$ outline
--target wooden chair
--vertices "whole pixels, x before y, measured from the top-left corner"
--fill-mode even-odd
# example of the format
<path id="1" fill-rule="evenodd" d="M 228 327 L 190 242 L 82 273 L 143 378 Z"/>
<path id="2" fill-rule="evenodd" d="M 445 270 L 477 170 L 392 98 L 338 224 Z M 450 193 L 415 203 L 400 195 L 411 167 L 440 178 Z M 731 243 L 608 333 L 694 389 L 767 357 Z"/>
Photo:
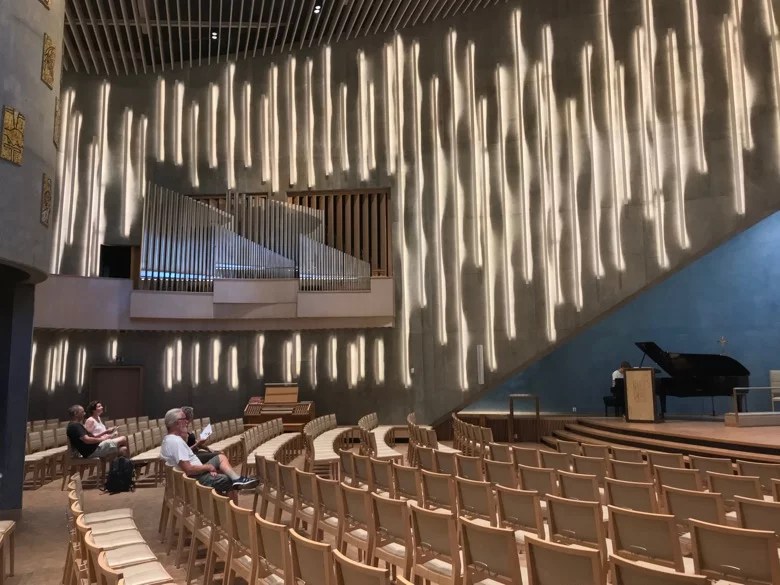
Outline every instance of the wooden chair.
<path id="1" fill-rule="evenodd" d="M 339 509 L 341 496 L 340 492 L 342 484 L 337 480 L 331 480 L 320 476 L 316 476 L 316 498 L 319 505 L 316 535 L 316 540 L 322 540 L 323 534 L 328 534 L 336 540 L 339 534 Z"/>
<path id="2" fill-rule="evenodd" d="M 173 547 L 174 535 L 178 526 L 180 531 L 183 532 L 182 525 L 185 517 L 191 515 L 192 510 L 184 505 L 184 488 L 183 477 L 184 473 L 179 468 L 173 468 L 170 472 L 170 477 L 173 488 L 172 492 L 172 500 L 168 516 L 166 533 L 168 534 L 165 539 L 167 543 L 166 554 L 170 555 Z"/>
<path id="3" fill-rule="evenodd" d="M 710 492 L 721 493 L 727 512 L 736 509 L 735 497 L 738 496 L 759 500 L 763 499 L 762 490 L 759 477 L 755 476 L 736 476 L 732 474 L 726 475 L 714 472 L 707 472 L 708 486 Z"/>
<path id="4" fill-rule="evenodd" d="M 91 458 L 73 457 L 72 449 L 69 444 L 65 451 L 63 466 L 63 472 L 61 490 L 65 490 L 68 477 L 75 473 L 79 474 L 83 482 L 84 472 L 86 471 L 88 477 L 91 472 L 98 473 L 97 484 L 102 486 L 104 478 L 104 469 L 103 460 L 96 458 Z"/>
<path id="5" fill-rule="evenodd" d="M 780 539 L 780 502 L 771 501 L 767 501 L 760 499 L 752 499 L 736 495 L 735 500 L 738 526 L 744 528 L 758 530 L 767 530 L 775 532 Z"/>
<path id="6" fill-rule="evenodd" d="M 362 564 L 354 561 L 345 556 L 338 551 L 333 550 L 333 559 L 335 567 L 335 579 L 336 585 L 389 585 L 390 582 L 388 569 L 382 569 Z"/>
<path id="7" fill-rule="evenodd" d="M 616 556 L 611 556 L 610 561 L 612 585 L 708 585 L 709 579 L 701 575 L 685 574 L 653 567 Z"/>
<path id="8" fill-rule="evenodd" d="M 496 486 L 498 522 L 499 527 L 513 529 L 516 543 L 519 548 L 524 548 L 526 536 L 536 536 L 540 538 L 545 538 L 548 532 L 543 520 L 540 499 L 536 491 L 527 491 Z"/>
<path id="9" fill-rule="evenodd" d="M 254 513 L 253 509 L 241 508 L 230 500 L 229 504 L 230 520 L 230 533 L 233 550 L 225 570 L 225 582 L 229 585 L 233 585 L 237 576 L 252 584 L 256 582 L 259 569 Z"/>
<path id="10" fill-rule="evenodd" d="M 186 582 L 190 584 L 192 577 L 199 546 L 202 545 L 206 550 L 206 560 L 210 557 L 209 550 L 211 546 L 214 522 L 213 504 L 211 500 L 211 488 L 200 484 L 195 479 L 193 484 L 185 482 L 185 489 L 194 490 L 194 497 L 192 501 L 195 512 L 195 522 L 193 526 L 186 576 Z"/>
<path id="11" fill-rule="evenodd" d="M 543 468 L 552 469 L 556 471 L 563 471 L 570 472 L 572 469 L 572 455 L 565 453 L 560 453 L 542 450 L 540 452 L 541 464 Z"/>
<path id="12" fill-rule="evenodd" d="M 316 474 L 307 472 L 295 469 L 295 481 L 296 491 L 294 503 L 294 511 L 292 519 L 292 527 L 299 532 L 302 532 L 302 525 L 306 525 L 306 530 L 309 536 L 316 537 L 319 514 L 319 503 L 317 499 Z"/>
<path id="13" fill-rule="evenodd" d="M 418 465 L 421 470 L 437 471 L 434 451 L 435 450 L 429 447 L 419 446 L 416 451 L 417 453 Z"/>
<path id="14" fill-rule="evenodd" d="M 463 558 L 465 585 L 476 585 L 484 582 L 510 585 L 520 585 L 527 580 L 522 574 L 513 531 L 509 529 L 486 526 L 460 517 L 460 523 L 463 546 Z"/>
<path id="15" fill-rule="evenodd" d="M 456 470 L 459 477 L 476 481 L 483 481 L 484 479 L 483 458 L 478 456 L 468 456 L 458 453 L 455 458 L 456 460 Z"/>
<path id="16" fill-rule="evenodd" d="M 288 527 L 280 524 L 275 524 L 264 519 L 257 512 L 254 517 L 255 522 L 254 529 L 257 552 L 256 564 L 257 568 L 257 578 L 262 579 L 266 582 L 287 582 L 290 569 L 290 548 Z"/>
<path id="17" fill-rule="evenodd" d="M 603 457 L 577 456 L 572 456 L 574 472 L 579 474 L 592 475 L 596 477 L 599 486 L 603 486 L 605 480 L 608 475 L 608 459 Z"/>
<path id="18" fill-rule="evenodd" d="M 416 581 L 421 578 L 432 583 L 443 585 L 460 585 L 462 581 L 462 571 L 457 527 L 455 513 L 451 511 L 439 510 L 429 510 L 413 504 L 409 504 L 411 512 L 413 545 L 414 549 L 412 571 Z"/>
<path id="19" fill-rule="evenodd" d="M 663 490 L 663 496 L 667 513 L 674 515 L 680 535 L 680 542 L 684 554 L 690 554 L 691 548 L 691 538 L 689 525 L 691 520 L 700 520 L 716 524 L 726 524 L 725 508 L 721 494 L 678 489 L 665 486 Z"/>
<path id="20" fill-rule="evenodd" d="M 737 464 L 739 475 L 746 476 L 758 476 L 760 483 L 764 494 L 771 494 L 772 480 L 780 480 L 780 464 L 761 463 L 749 461 L 737 460 Z"/>
<path id="21" fill-rule="evenodd" d="M 363 456 L 353 452 L 354 476 L 353 487 L 361 487 L 366 486 L 371 491 L 373 491 L 373 481 L 369 456 Z"/>
<path id="22" fill-rule="evenodd" d="M 299 585 L 334 585 L 335 577 L 331 545 L 311 540 L 290 529 L 291 571 L 293 582 Z"/>
<path id="23" fill-rule="evenodd" d="M 281 517 L 283 512 L 290 514 L 291 518 L 295 515 L 295 500 L 297 492 L 296 479 L 296 467 L 289 465 L 280 464 L 278 466 L 278 490 L 277 505 L 274 511 L 274 523 L 281 523 Z"/>
<path id="24" fill-rule="evenodd" d="M 455 480 L 457 511 L 458 517 L 474 521 L 491 526 L 497 526 L 497 518 L 495 502 L 491 484 L 487 482 L 470 480 L 458 476 Z"/>
<path id="25" fill-rule="evenodd" d="M 577 585 L 604 585 L 605 579 L 599 551 L 584 547 L 571 547 L 529 536 L 526 541 L 527 557 L 527 572 L 529 585 L 559 585 L 571 583 L 571 575 L 577 575 Z"/>
<path id="26" fill-rule="evenodd" d="M 511 446 L 506 444 L 490 443 L 488 446 L 490 454 L 490 458 L 494 461 L 499 462 L 510 463 L 514 463 Z"/>
<path id="27" fill-rule="evenodd" d="M 511 446 L 514 463 L 517 465 L 524 465 L 528 467 L 540 467 L 539 450 L 535 448 L 530 448 Z"/>
<path id="28" fill-rule="evenodd" d="M 158 585 L 175 583 L 173 579 L 159 562 L 150 562 L 139 565 L 132 565 L 119 570 L 114 569 L 109 566 L 108 553 L 104 552 L 98 552 L 95 561 L 91 561 L 95 569 L 95 575 L 98 585 L 123 585 L 127 583 L 142 585 Z"/>
<path id="29" fill-rule="evenodd" d="M 346 483 L 351 486 L 355 482 L 354 463 L 354 455 L 350 450 L 340 449 L 338 453 L 339 454 L 340 468 L 339 466 L 340 472 L 339 478 L 342 483 Z"/>
<path id="30" fill-rule="evenodd" d="M 722 580 L 755 585 L 762 584 L 771 585 L 780 583 L 780 558 L 778 558 L 777 535 L 772 531 L 752 530 L 718 525 L 691 519 L 691 532 L 692 550 L 695 572 L 714 580 Z"/>
<path id="31" fill-rule="evenodd" d="M 549 495 L 558 495 L 558 488 L 554 469 L 534 468 L 518 465 L 518 473 L 520 488 L 524 490 L 533 490 L 537 491 L 541 499 L 542 514 L 546 514 L 547 507 L 545 498 Z"/>
<path id="32" fill-rule="evenodd" d="M 611 446 L 612 458 L 613 459 L 620 461 L 640 463 L 644 461 L 641 450 L 636 448 L 617 446 Z"/>
<path id="33" fill-rule="evenodd" d="M 691 469 L 697 470 L 701 475 L 702 482 L 706 485 L 707 481 L 707 472 L 714 472 L 727 475 L 729 474 L 734 475 L 734 469 L 731 459 L 726 458 L 706 457 L 690 455 L 689 458 Z"/>
<path id="34" fill-rule="evenodd" d="M 218 561 L 223 561 L 226 573 L 230 565 L 234 549 L 230 532 L 230 510 L 229 506 L 230 498 L 219 494 L 212 488 L 211 499 L 213 522 L 210 545 L 207 553 L 204 583 L 212 583 Z"/>
<path id="35" fill-rule="evenodd" d="M 582 443 L 581 446 L 583 455 L 588 457 L 597 458 L 595 457 L 606 459 L 610 458 L 609 446 L 602 444 L 596 444 Z"/>
<path id="36" fill-rule="evenodd" d="M 639 483 L 648 483 L 653 481 L 650 464 L 645 462 L 640 463 L 614 460 L 610 460 L 610 474 L 612 478 L 624 481 Z"/>
<path id="37" fill-rule="evenodd" d="M 435 466 L 434 470 L 439 473 L 451 475 L 453 476 L 457 474 L 456 456 L 456 452 L 435 450 L 433 452 L 435 460 Z"/>
<path id="38" fill-rule="evenodd" d="M 371 475 L 373 482 L 373 487 L 372 491 L 391 497 L 395 497 L 395 492 L 392 473 L 392 464 L 391 460 L 381 460 L 372 457 L 370 460 L 371 470 Z"/>
<path id="39" fill-rule="evenodd" d="M 369 492 L 363 489 L 349 486 L 342 484 L 340 492 L 341 496 L 339 503 L 339 534 L 337 538 L 337 549 L 346 554 L 348 545 L 354 546 L 358 552 L 358 558 L 361 562 L 372 555 L 374 544 L 373 534 L 370 528 L 372 521 L 371 516 L 372 512 Z"/>
<path id="40" fill-rule="evenodd" d="M 411 526 L 409 506 L 405 501 L 387 498 L 372 492 L 371 496 L 372 514 L 371 518 L 374 543 L 372 554 L 368 561 L 375 567 L 380 559 L 390 566 L 394 577 L 398 576 L 396 568 L 400 568 L 404 577 L 409 579 L 411 571 L 413 558 L 413 547 L 411 535 Z"/>
<path id="41" fill-rule="evenodd" d="M 9 576 L 13 578 L 15 569 L 15 529 L 16 525 L 14 521 L 10 520 L 0 520 L 0 585 L 2 585 L 5 574 L 5 555 L 6 545 L 8 546 L 9 568 Z"/>
<path id="42" fill-rule="evenodd" d="M 454 477 L 449 475 L 426 471 L 424 469 L 420 471 L 420 505 L 427 509 L 445 509 L 455 512 L 457 508 L 457 504 L 455 488 Z"/>
<path id="43" fill-rule="evenodd" d="M 502 485 L 513 489 L 518 487 L 518 482 L 516 470 L 514 464 L 511 462 L 495 461 L 486 459 L 484 462 L 486 475 L 487 480 L 496 485 Z"/>
<path id="44" fill-rule="evenodd" d="M 558 452 L 563 453 L 570 455 L 581 455 L 581 451 L 579 442 L 574 441 L 570 441 L 558 439 L 556 445 Z"/>
<path id="45" fill-rule="evenodd" d="M 656 482 L 660 491 L 666 486 L 680 489 L 684 489 L 694 491 L 703 491 L 702 475 L 696 470 L 679 468 L 669 468 L 662 466 L 655 466 L 654 469 L 656 476 Z"/>
<path id="46" fill-rule="evenodd" d="M 646 450 L 647 460 L 653 469 L 656 465 L 673 468 L 685 468 L 684 456 L 679 453 L 670 453 L 650 450 Z"/>
<path id="47" fill-rule="evenodd" d="M 555 496 L 548 496 L 550 541 L 566 544 L 574 544 L 593 548 L 600 551 L 602 562 L 606 565 L 608 558 L 608 553 L 601 508 L 597 502 L 586 502 L 562 498 Z"/>
<path id="48" fill-rule="evenodd" d="M 420 482 L 419 469 L 415 467 L 404 466 L 392 461 L 392 466 L 391 470 L 395 492 L 395 497 L 405 500 L 409 500 L 420 503 Z"/>
<path id="49" fill-rule="evenodd" d="M 605 486 L 606 497 L 606 501 L 608 505 L 649 513 L 655 513 L 659 512 L 658 500 L 656 494 L 656 490 L 653 483 L 648 483 L 628 482 L 607 478 Z"/>
<path id="50" fill-rule="evenodd" d="M 182 500 L 182 508 L 181 521 L 179 525 L 179 535 L 177 543 L 176 560 L 177 569 L 181 566 L 185 540 L 188 533 L 192 541 L 196 524 L 199 524 L 199 520 L 196 515 L 200 514 L 197 499 L 197 491 L 196 487 L 197 481 L 193 478 L 188 477 L 183 473 L 176 476 L 180 485 L 177 489 L 181 492 Z"/>
<path id="51" fill-rule="evenodd" d="M 560 492 L 561 496 L 565 498 L 584 501 L 598 502 L 601 503 L 601 497 L 598 486 L 596 476 L 558 471 L 558 476 Z"/>

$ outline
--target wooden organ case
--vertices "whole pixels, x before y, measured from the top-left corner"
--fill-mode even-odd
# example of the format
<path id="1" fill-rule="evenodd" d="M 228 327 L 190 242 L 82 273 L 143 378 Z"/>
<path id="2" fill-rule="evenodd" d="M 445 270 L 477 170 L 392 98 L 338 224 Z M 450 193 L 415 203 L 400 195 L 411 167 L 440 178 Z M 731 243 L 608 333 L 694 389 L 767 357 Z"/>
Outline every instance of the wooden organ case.
<path id="1" fill-rule="evenodd" d="M 298 402 L 298 386 L 294 384 L 265 384 L 265 396 L 257 396 L 251 397 L 244 410 L 243 420 L 245 425 L 255 425 L 278 418 L 282 418 L 285 432 L 301 432 L 306 423 L 314 419 L 315 415 L 314 403 L 310 401 Z"/>

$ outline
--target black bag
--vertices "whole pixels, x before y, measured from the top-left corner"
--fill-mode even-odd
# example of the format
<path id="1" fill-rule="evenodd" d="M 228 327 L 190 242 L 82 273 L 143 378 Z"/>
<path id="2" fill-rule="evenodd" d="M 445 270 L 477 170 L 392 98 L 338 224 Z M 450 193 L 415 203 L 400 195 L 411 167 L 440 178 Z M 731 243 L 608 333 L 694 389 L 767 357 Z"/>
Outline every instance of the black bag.
<path id="1" fill-rule="evenodd" d="M 111 494 L 125 492 L 134 491 L 135 485 L 135 470 L 130 460 L 124 457 L 117 457 L 111 462 L 105 485 L 105 491 Z"/>

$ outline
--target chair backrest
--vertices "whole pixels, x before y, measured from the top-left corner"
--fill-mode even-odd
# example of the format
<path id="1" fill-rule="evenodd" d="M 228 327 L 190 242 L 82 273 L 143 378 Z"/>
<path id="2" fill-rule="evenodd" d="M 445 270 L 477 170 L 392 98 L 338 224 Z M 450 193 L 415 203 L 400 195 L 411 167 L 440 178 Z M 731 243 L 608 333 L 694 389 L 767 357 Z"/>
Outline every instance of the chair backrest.
<path id="1" fill-rule="evenodd" d="M 640 449 L 629 447 L 611 446 L 612 458 L 620 461 L 633 462 L 643 462 L 642 452 Z"/>
<path id="2" fill-rule="evenodd" d="M 274 459 L 269 457 L 264 459 L 264 476 L 269 486 L 275 489 L 280 489 L 279 462 Z"/>
<path id="3" fill-rule="evenodd" d="M 712 472 L 707 472 L 709 491 L 712 492 L 721 493 L 727 509 L 734 509 L 736 505 L 735 500 L 735 496 L 740 496 L 759 500 L 763 499 L 760 481 L 757 476 L 736 476 L 732 474 L 723 474 Z"/>
<path id="4" fill-rule="evenodd" d="M 571 547 L 529 536 L 525 539 L 526 547 L 528 576 L 530 585 L 551 585 L 572 584 L 573 575 L 577 578 L 576 585 L 603 585 L 605 581 L 599 551 L 583 547 Z"/>
<path id="5" fill-rule="evenodd" d="M 736 581 L 753 585 L 767 585 L 780 583 L 780 559 L 778 555 L 776 534 L 771 531 L 750 530 L 712 524 L 691 519 L 691 540 L 695 572 L 716 580 Z"/>
<path id="6" fill-rule="evenodd" d="M 354 472 L 355 476 L 354 479 L 358 482 L 370 486 L 373 484 L 371 472 L 370 460 L 369 456 L 365 456 L 354 453 L 353 456 Z"/>
<path id="7" fill-rule="evenodd" d="M 423 507 L 430 508 L 443 508 L 456 511 L 456 496 L 453 476 L 428 471 L 424 469 L 420 471 L 421 503 Z"/>
<path id="8" fill-rule="evenodd" d="M 518 482 L 515 466 L 512 462 L 486 460 L 484 461 L 487 480 L 494 484 L 512 488 L 517 488 Z"/>
<path id="9" fill-rule="evenodd" d="M 413 503 L 410 506 L 412 526 L 412 533 L 415 562 L 419 563 L 430 557 L 441 557 L 452 565 L 452 574 L 460 574 L 460 558 L 455 513 L 442 510 L 427 510 Z"/>
<path id="10" fill-rule="evenodd" d="M 625 481 L 645 483 L 653 481 L 650 464 L 645 462 L 640 463 L 636 462 L 621 461 L 614 459 L 610 460 L 611 476 L 616 479 Z"/>
<path id="11" fill-rule="evenodd" d="M 456 477 L 455 483 L 457 498 L 458 512 L 458 516 L 470 519 L 478 518 L 489 522 L 491 526 L 496 526 L 497 522 L 496 507 L 490 482 L 472 480 L 460 477 Z"/>
<path id="12" fill-rule="evenodd" d="M 331 545 L 314 541 L 300 535 L 294 530 L 289 531 L 291 551 L 291 569 L 293 579 L 297 579 L 296 584 L 301 582 L 305 585 L 332 585 L 334 578 L 334 574 Z"/>
<path id="13" fill-rule="evenodd" d="M 377 459 L 372 457 L 370 460 L 371 469 L 371 473 L 375 489 L 379 489 L 388 493 L 393 497 L 395 492 L 393 482 L 391 461 Z"/>
<path id="14" fill-rule="evenodd" d="M 596 476 L 558 471 L 558 479 L 560 492 L 561 496 L 565 498 L 584 501 L 601 502 Z"/>
<path id="15" fill-rule="evenodd" d="M 432 471 L 436 471 L 436 465 L 434 451 L 431 447 L 420 446 L 416 450 L 420 468 L 425 470 Z"/>
<path id="16" fill-rule="evenodd" d="M 678 525 L 686 526 L 689 520 L 694 519 L 717 524 L 725 524 L 725 508 L 721 494 L 715 493 L 686 490 L 664 486 L 663 493 L 666 511 L 675 516 Z"/>
<path id="17" fill-rule="evenodd" d="M 560 453 L 544 450 L 540 450 L 539 454 L 540 454 L 541 463 L 542 467 L 559 471 L 571 471 L 571 464 L 572 456 L 566 453 Z"/>
<path id="18" fill-rule="evenodd" d="M 684 571 L 683 558 L 675 520 L 673 515 L 647 513 L 610 506 L 608 507 L 609 515 L 609 533 L 612 539 L 612 549 L 615 554 L 628 558 L 651 562 L 673 568 L 678 571 Z"/>
<path id="19" fill-rule="evenodd" d="M 285 465 L 280 463 L 278 464 L 279 476 L 279 488 L 281 492 L 285 496 L 294 498 L 297 490 L 295 481 L 296 477 L 296 467 L 289 465 Z"/>
<path id="20" fill-rule="evenodd" d="M 433 451 L 435 459 L 435 470 L 439 473 L 452 475 L 456 475 L 457 471 L 455 456 L 455 452 L 443 451 L 437 449 Z"/>
<path id="21" fill-rule="evenodd" d="M 650 513 L 654 513 L 658 512 L 658 504 L 655 487 L 653 483 L 628 482 L 607 478 L 605 486 L 607 504 L 632 510 Z"/>
<path id="22" fill-rule="evenodd" d="M 456 456 L 456 465 L 457 475 L 464 478 L 479 481 L 484 481 L 483 461 L 484 461 L 482 457 L 474 456 L 468 456 L 458 453 Z"/>
<path id="23" fill-rule="evenodd" d="M 203 517 L 204 522 L 209 525 L 213 524 L 215 518 L 213 504 L 211 498 L 212 489 L 199 483 L 196 483 L 198 505 Z"/>
<path id="24" fill-rule="evenodd" d="M 559 452 L 571 455 L 580 455 L 581 453 L 580 444 L 575 441 L 570 441 L 558 439 L 557 442 L 557 448 Z"/>
<path id="25" fill-rule="evenodd" d="M 574 471 L 579 474 L 592 475 L 596 477 L 601 486 L 608 475 L 608 459 L 604 457 L 580 456 L 572 456 Z"/>
<path id="26" fill-rule="evenodd" d="M 497 507 L 499 526 L 535 533 L 542 539 L 545 535 L 541 507 L 540 498 L 537 492 L 509 488 L 502 486 L 496 486 Z"/>
<path id="27" fill-rule="evenodd" d="M 491 443 L 490 442 L 489 447 L 490 456 L 493 461 L 513 463 L 512 450 L 508 444 Z"/>
<path id="28" fill-rule="evenodd" d="M 230 533 L 233 543 L 236 548 L 234 553 L 239 557 L 246 555 L 250 556 L 250 559 L 255 559 L 257 555 L 257 549 L 255 531 L 254 511 L 250 509 L 238 507 L 234 502 L 229 501 L 230 523 Z"/>
<path id="29" fill-rule="evenodd" d="M 780 538 L 780 502 L 772 501 L 766 501 L 762 499 L 753 499 L 740 496 L 735 496 L 735 500 L 738 522 L 740 527 L 758 530 L 769 530 L 775 532 Z"/>
<path id="30" fill-rule="evenodd" d="M 367 490 L 342 484 L 341 487 L 341 502 L 343 514 L 340 514 L 340 518 L 343 523 L 351 524 L 351 528 L 347 528 L 348 532 L 357 528 L 361 528 L 367 531 L 371 522 L 371 508 L 369 492 Z"/>
<path id="31" fill-rule="evenodd" d="M 657 465 L 674 468 L 685 468 L 684 456 L 680 453 L 669 453 L 650 450 L 645 450 L 651 467 L 655 467 Z"/>
<path id="32" fill-rule="evenodd" d="M 513 457 L 515 464 L 531 467 L 540 467 L 539 450 L 534 448 L 517 447 L 512 446 Z"/>
<path id="33" fill-rule="evenodd" d="M 689 458 L 691 469 L 696 469 L 701 475 L 702 481 L 706 486 L 707 478 L 707 472 L 714 472 L 724 474 L 734 474 L 733 465 L 730 459 L 726 458 L 719 458 L 690 455 Z"/>
<path id="34" fill-rule="evenodd" d="M 607 560 L 607 552 L 601 508 L 599 502 L 587 502 L 567 499 L 554 496 L 548 496 L 548 520 L 550 531 L 550 540 L 567 544 L 576 544 L 593 547 L 600 551 L 604 562 Z"/>
<path id="35" fill-rule="evenodd" d="M 466 574 L 466 583 L 476 583 L 480 582 L 499 583 L 510 585 L 522 585 L 523 582 L 513 529 L 489 527 L 461 518 L 460 522 L 463 547 L 464 570 Z"/>
<path id="36" fill-rule="evenodd" d="M 377 547 L 384 546 L 380 543 L 383 539 L 403 543 L 405 547 L 411 545 L 411 531 L 409 506 L 405 501 L 387 498 L 377 494 L 371 494 L 372 513 L 371 518 L 376 538 L 375 542 Z"/>
<path id="37" fill-rule="evenodd" d="M 262 518 L 259 514 L 255 514 L 254 531 L 258 557 L 264 560 L 273 567 L 266 567 L 268 574 L 273 573 L 282 576 L 287 574 L 289 563 L 289 528 L 285 525 L 272 523 Z M 261 563 L 261 567 L 267 563 Z"/>
<path id="38" fill-rule="evenodd" d="M 612 580 L 612 585 L 708 585 L 709 581 L 706 576 L 680 573 L 653 567 L 616 556 L 610 556 L 610 565 Z"/>
<path id="39" fill-rule="evenodd" d="M 330 480 L 323 477 L 317 476 L 316 479 L 317 500 L 320 506 L 320 511 L 328 516 L 338 516 L 340 503 L 339 502 L 341 497 L 340 493 L 341 485 L 338 480 Z"/>
<path id="40" fill-rule="evenodd" d="M 517 465 L 520 487 L 522 490 L 535 490 L 543 497 L 549 494 L 556 495 L 558 491 L 554 469 L 527 467 L 523 465 Z"/>
<path id="41" fill-rule="evenodd" d="M 215 529 L 226 537 L 230 537 L 231 531 L 229 506 L 230 498 L 226 496 L 222 496 L 212 489 L 211 494 L 214 523 Z"/>
<path id="42" fill-rule="evenodd" d="M 739 474 L 746 476 L 758 476 L 763 492 L 767 494 L 771 493 L 772 479 L 780 480 L 780 464 L 761 463 L 748 461 L 738 460 L 737 463 Z"/>
<path id="43" fill-rule="evenodd" d="M 395 487 L 396 497 L 400 497 L 418 502 L 420 497 L 420 481 L 418 468 L 405 466 L 393 462 L 392 465 L 393 482 Z"/>
<path id="44" fill-rule="evenodd" d="M 656 477 L 656 481 L 659 487 L 665 486 L 696 491 L 701 491 L 703 487 L 702 475 L 697 470 L 680 468 L 669 468 L 662 466 L 655 466 L 654 469 Z"/>
<path id="45" fill-rule="evenodd" d="M 33 431 L 28 434 L 29 453 L 32 453 L 40 451 L 43 449 L 43 441 L 41 431 Z"/>
<path id="46" fill-rule="evenodd" d="M 350 559 L 335 549 L 332 554 L 335 567 L 335 581 L 337 585 L 388 585 L 390 582 L 389 573 L 389 569 L 382 569 L 368 566 Z"/>
<path id="47" fill-rule="evenodd" d="M 582 452 L 584 456 L 591 457 L 598 457 L 606 459 L 609 459 L 610 455 L 608 445 L 594 444 L 582 443 Z"/>

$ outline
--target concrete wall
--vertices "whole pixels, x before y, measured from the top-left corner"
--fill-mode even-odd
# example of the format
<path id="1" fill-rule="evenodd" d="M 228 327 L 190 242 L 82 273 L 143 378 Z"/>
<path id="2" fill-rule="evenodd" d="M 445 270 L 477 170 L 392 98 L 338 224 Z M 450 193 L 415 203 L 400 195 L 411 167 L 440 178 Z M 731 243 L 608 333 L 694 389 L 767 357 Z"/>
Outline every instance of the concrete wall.
<path id="1" fill-rule="evenodd" d="M 269 191 L 277 197 L 299 190 L 388 186 L 392 187 L 396 320 L 395 332 L 360 331 L 370 348 L 375 338 L 384 339 L 384 386 L 374 387 L 370 374 L 360 385 L 361 393 L 344 406 L 340 392 L 317 394 L 320 411 L 380 412 L 383 419 L 400 419 L 399 403 L 416 410 L 421 420 L 431 421 L 502 381 L 631 296 L 778 208 L 778 95 L 770 51 L 776 26 L 771 2 L 745 0 L 741 14 L 732 14 L 729 0 L 519 1 L 403 32 L 303 51 L 292 57 L 272 57 L 125 77 L 67 76 L 65 86 L 69 120 L 81 120 L 80 135 L 66 155 L 65 167 L 77 170 L 73 185 L 62 183 L 60 223 L 52 267 L 55 272 L 91 275 L 99 244 L 139 243 L 144 180 L 184 192 Z M 136 358 L 154 368 L 174 333 Z M 319 356 L 328 350 L 328 340 L 312 334 Z M 484 356 L 485 382 L 479 384 L 479 355 Z M 250 87 L 249 116 L 243 107 L 245 87 Z M 338 343 L 339 360 L 346 360 L 346 344 Z M 341 368 L 333 388 L 346 386 Z M 244 147 L 246 130 L 253 156 Z"/>
<path id="2" fill-rule="evenodd" d="M 0 262 L 14 266 L 28 273 L 33 283 L 43 280 L 48 273 L 51 244 L 50 230 L 40 223 L 43 173 L 55 181 L 57 154 L 54 142 L 55 96 L 59 96 L 62 41 L 64 21 L 64 2 L 53 2 L 50 10 L 37 0 L 8 0 L 3 3 L 0 27 L 3 49 L 0 53 L 0 116 L 5 105 L 17 109 L 25 118 L 24 149 L 20 166 L 0 159 Z M 41 79 L 44 32 L 51 37 L 57 52 L 53 88 L 49 88 Z"/>

